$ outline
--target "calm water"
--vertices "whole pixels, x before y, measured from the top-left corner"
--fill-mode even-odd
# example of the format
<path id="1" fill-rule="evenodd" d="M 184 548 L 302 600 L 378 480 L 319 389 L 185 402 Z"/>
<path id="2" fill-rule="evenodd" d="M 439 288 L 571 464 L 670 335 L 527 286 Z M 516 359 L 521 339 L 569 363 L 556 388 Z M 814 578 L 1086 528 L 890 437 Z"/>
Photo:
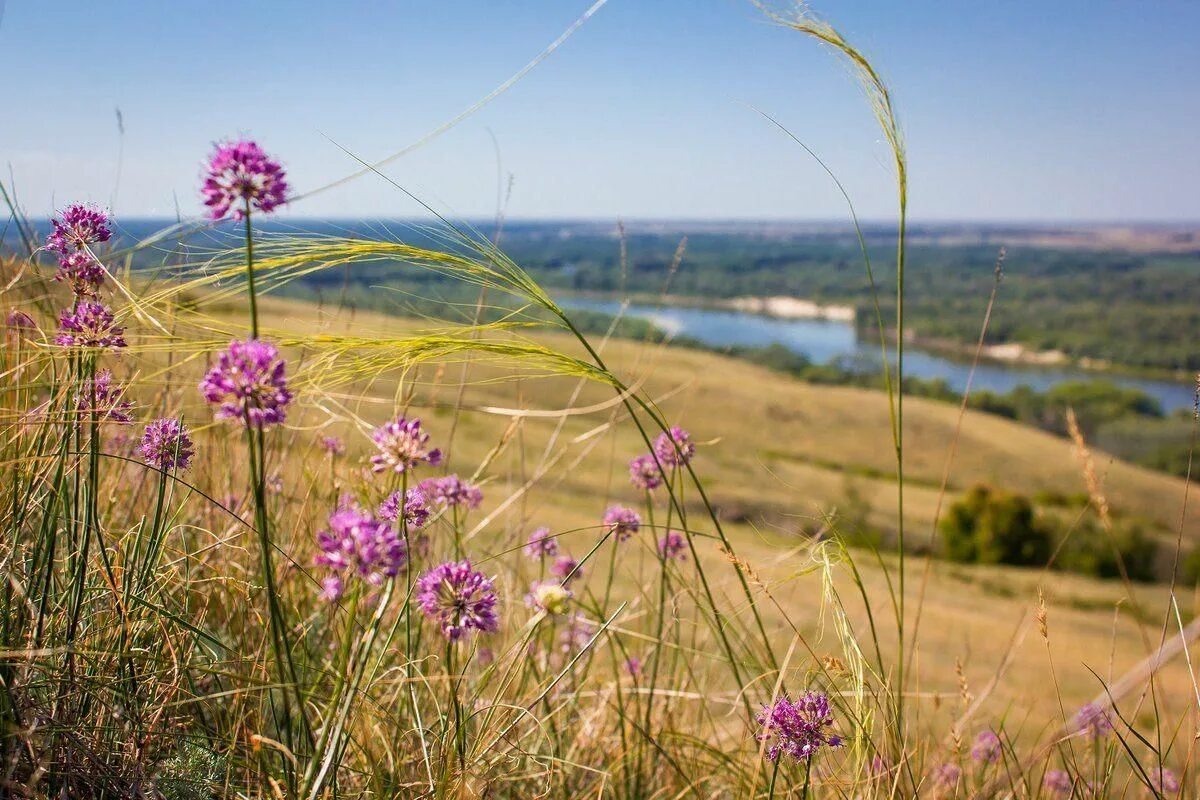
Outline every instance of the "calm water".
<path id="1" fill-rule="evenodd" d="M 781 319 L 734 311 L 632 305 L 625 311 L 627 316 L 647 319 L 673 335 L 684 335 L 713 346 L 762 346 L 777 343 L 809 358 L 815 363 L 825 364 L 839 359 L 862 365 L 863 370 L 874 368 L 880 361 L 878 345 L 859 341 L 852 323 L 825 320 Z M 1193 407 L 1192 389 L 1188 384 L 1102 374 L 1077 368 L 981 363 L 975 371 L 972 390 L 988 390 L 1005 393 L 1022 384 L 1040 391 L 1066 381 L 1106 380 L 1124 386 L 1139 389 L 1158 400 L 1165 411 Z M 966 385 L 971 366 L 910 347 L 905 352 L 905 371 L 907 375 L 929 379 L 943 378 L 954 390 L 962 392 Z M 561 301 L 563 306 L 615 314 L 620 310 L 620 302 L 570 298 Z"/>

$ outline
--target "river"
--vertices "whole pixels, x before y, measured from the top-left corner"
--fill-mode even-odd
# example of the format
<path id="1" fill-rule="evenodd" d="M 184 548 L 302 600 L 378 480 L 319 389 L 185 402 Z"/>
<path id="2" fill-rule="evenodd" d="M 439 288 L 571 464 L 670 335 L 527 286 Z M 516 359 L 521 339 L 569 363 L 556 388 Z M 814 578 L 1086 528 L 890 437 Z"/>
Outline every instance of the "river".
<path id="1" fill-rule="evenodd" d="M 858 365 L 863 369 L 877 369 L 880 359 L 878 343 L 860 341 L 852 324 L 848 322 L 810 319 L 784 319 L 736 311 L 665 306 L 629 305 L 625 316 L 646 319 L 670 334 L 687 336 L 714 347 L 782 345 L 820 365 L 840 360 Z M 971 389 L 1005 393 L 1021 385 L 1043 391 L 1063 382 L 1103 380 L 1142 391 L 1158 400 L 1166 412 L 1193 407 L 1193 390 L 1189 384 L 1097 372 L 1069 366 L 1057 367 L 999 363 L 988 360 L 977 365 Z M 971 368 L 969 364 L 909 346 L 905 352 L 905 375 L 927 379 L 942 379 L 958 393 L 965 389 Z M 615 314 L 622 308 L 618 301 L 570 297 L 559 301 L 565 307 Z"/>

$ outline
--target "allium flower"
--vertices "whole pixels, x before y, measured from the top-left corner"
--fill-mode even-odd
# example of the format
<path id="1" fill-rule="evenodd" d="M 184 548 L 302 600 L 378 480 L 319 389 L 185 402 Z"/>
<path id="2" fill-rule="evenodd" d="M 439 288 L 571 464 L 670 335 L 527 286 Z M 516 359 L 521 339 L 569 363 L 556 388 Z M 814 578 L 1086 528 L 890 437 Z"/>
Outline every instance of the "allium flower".
<path id="1" fill-rule="evenodd" d="M 674 559 L 685 561 L 687 557 L 687 542 L 683 535 L 678 531 L 670 530 L 658 541 L 658 552 L 661 558 L 665 560 Z"/>
<path id="2" fill-rule="evenodd" d="M 495 632 L 499 626 L 496 610 L 497 598 L 492 580 L 479 571 L 473 570 L 469 561 L 446 562 L 423 573 L 417 581 L 416 600 L 425 616 L 438 624 L 443 634 L 451 641 L 457 640 L 473 630 L 481 632 Z"/>
<path id="3" fill-rule="evenodd" d="M 6 318 L 6 327 L 18 330 L 31 330 L 36 329 L 36 324 L 32 318 L 26 313 L 17 309 L 11 309 Z"/>
<path id="4" fill-rule="evenodd" d="M 611 506 L 604 515 L 602 523 L 613 531 L 618 542 L 626 541 L 630 536 L 638 531 L 641 523 L 640 515 L 632 509 L 621 506 Z"/>
<path id="5" fill-rule="evenodd" d="M 418 487 L 430 501 L 449 507 L 464 506 L 468 509 L 478 508 L 483 502 L 483 493 L 478 487 L 460 479 L 457 475 L 452 474 L 444 477 L 427 479 L 421 482 Z"/>
<path id="6" fill-rule="evenodd" d="M 690 434 L 680 427 L 674 426 L 667 432 L 660 434 L 654 444 L 654 451 L 661 464 L 665 467 L 669 466 L 674 467 L 685 465 L 690 462 L 695 452 L 695 446 L 691 441 Z"/>
<path id="7" fill-rule="evenodd" d="M 1094 739 L 1102 737 L 1112 730 L 1112 722 L 1107 712 L 1092 703 L 1087 703 L 1080 708 L 1075 717 L 1076 730 L 1082 733 L 1088 738 Z"/>
<path id="8" fill-rule="evenodd" d="M 572 582 L 583 577 L 584 571 L 577 561 L 569 555 L 563 555 L 556 559 L 550 570 L 551 574 L 562 582 L 564 586 L 568 586 Z"/>
<path id="9" fill-rule="evenodd" d="M 524 552 L 530 559 L 539 560 L 558 555 L 558 544 L 555 538 L 551 536 L 549 528 L 541 527 L 534 530 L 530 535 L 524 548 Z"/>
<path id="10" fill-rule="evenodd" d="M 85 251 L 79 251 L 61 257 L 54 280 L 69 284 L 74 294 L 83 297 L 96 295 L 105 278 L 105 272 L 99 262 L 89 253 Z"/>
<path id="11" fill-rule="evenodd" d="M 571 591 L 557 581 L 535 581 L 531 586 L 530 591 L 526 596 L 526 604 L 530 607 L 556 616 L 566 613 L 573 595 Z"/>
<path id="12" fill-rule="evenodd" d="M 872 756 L 868 766 L 869 775 L 873 778 L 881 778 L 888 775 L 892 770 L 892 766 L 888 759 L 878 752 Z"/>
<path id="13" fill-rule="evenodd" d="M 581 652 L 591 641 L 594 625 L 582 614 L 577 612 L 566 617 L 558 636 L 560 649 L 563 653 L 570 654 Z"/>
<path id="14" fill-rule="evenodd" d="M 412 469 L 422 462 L 437 466 L 441 460 L 441 450 L 428 448 L 429 434 L 423 432 L 420 420 L 416 418 L 409 420 L 402 416 L 376 429 L 371 436 L 379 452 L 371 457 L 372 471 L 378 473 L 388 471 L 400 474 Z"/>
<path id="15" fill-rule="evenodd" d="M 833 723 L 832 710 L 827 696 L 822 693 L 809 691 L 793 701 L 786 695 L 780 696 L 773 705 L 764 707 L 757 717 L 757 722 L 764 728 L 757 738 L 761 741 L 769 741 L 765 754 L 769 760 L 776 761 L 783 753 L 798 761 L 808 759 L 824 746 L 833 748 L 840 747 L 843 741 L 841 736 L 828 732 Z"/>
<path id="16" fill-rule="evenodd" d="M 103 370 L 94 376 L 90 390 L 86 388 L 76 393 L 76 407 L 81 419 L 95 417 L 98 422 L 109 422 L 121 424 L 130 423 L 132 419 L 130 412 L 134 405 L 124 399 L 125 388 L 113 384 L 111 371 Z"/>
<path id="17" fill-rule="evenodd" d="M 320 552 L 315 559 L 316 564 L 340 572 L 352 570 L 373 586 L 383 585 L 385 579 L 397 576 L 407 563 L 407 552 L 404 542 L 387 522 L 375 519 L 361 509 L 346 504 L 329 515 L 329 528 L 318 533 L 317 542 Z M 334 599 L 340 597 L 340 588 Z M 333 583 L 325 588 L 330 591 Z"/>
<path id="18" fill-rule="evenodd" d="M 111 231 L 108 226 L 109 219 L 106 213 L 92 206 L 76 203 L 62 210 L 57 217 L 52 220 L 52 231 L 48 237 L 46 244 L 47 248 L 64 255 L 69 255 L 90 245 L 107 241 L 111 238 Z"/>
<path id="19" fill-rule="evenodd" d="M 635 487 L 649 491 L 654 489 L 662 484 L 662 475 L 653 455 L 645 454 L 633 458 L 629 464 L 630 481 Z"/>
<path id="20" fill-rule="evenodd" d="M 971 749 L 971 757 L 976 761 L 982 763 L 991 763 L 997 761 L 1002 753 L 1002 744 L 998 735 L 993 730 L 984 730 L 978 734 Z"/>
<path id="21" fill-rule="evenodd" d="M 217 406 L 215 418 L 246 422 L 253 427 L 260 428 L 284 422 L 286 418 L 286 407 L 294 397 L 287 387 L 285 364 L 274 345 L 254 338 L 244 341 L 232 341 L 227 350 L 219 355 L 217 363 L 204 377 L 198 387 L 209 404 Z"/>
<path id="22" fill-rule="evenodd" d="M 322 590 L 320 594 L 320 598 L 328 602 L 334 602 L 338 600 L 344 592 L 344 583 L 341 577 L 333 575 L 324 577 L 321 582 Z"/>
<path id="23" fill-rule="evenodd" d="M 113 313 L 101 303 L 83 300 L 72 309 L 64 310 L 60 316 L 60 330 L 55 340 L 57 345 L 69 347 L 126 348 L 126 342 L 123 337 L 124 327 L 115 326 Z"/>
<path id="24" fill-rule="evenodd" d="M 245 215 L 244 205 L 247 200 L 254 209 L 268 213 L 285 202 L 288 188 L 284 171 L 280 164 L 269 157 L 253 140 L 218 143 L 206 166 L 201 191 L 210 219 L 219 220 L 231 214 L 234 220 L 241 220 Z"/>
<path id="25" fill-rule="evenodd" d="M 194 455 L 193 443 L 188 430 L 177 418 L 162 418 L 152 422 L 146 427 L 139 449 L 144 459 L 150 464 L 165 472 L 175 469 L 184 470 L 188 468 Z"/>
<path id="26" fill-rule="evenodd" d="M 342 439 L 332 436 L 321 437 L 320 444 L 321 448 L 332 457 L 343 455 L 345 452 L 345 445 Z"/>
<path id="27" fill-rule="evenodd" d="M 389 495 L 379 507 L 377 512 L 380 517 L 394 524 L 400 524 L 401 512 L 409 530 L 421 528 L 427 523 L 431 513 L 426 497 L 420 489 L 414 487 L 403 493 L 398 490 Z"/>
<path id="28" fill-rule="evenodd" d="M 1155 766 L 1148 770 L 1148 774 L 1151 786 L 1155 793 L 1159 795 L 1174 795 L 1178 793 L 1180 789 L 1180 785 L 1176 774 L 1169 768 Z"/>
<path id="29" fill-rule="evenodd" d="M 956 788 L 961 778 L 962 772 L 960 767 L 953 763 L 948 762 L 942 764 L 933 770 L 932 776 L 935 786 L 943 790 Z"/>
<path id="30" fill-rule="evenodd" d="M 643 666 L 642 660 L 636 656 L 630 656 L 625 663 L 625 672 L 635 679 L 641 675 Z"/>
<path id="31" fill-rule="evenodd" d="M 1046 791 L 1053 795 L 1061 796 L 1065 797 L 1070 795 L 1073 789 L 1074 783 L 1067 771 L 1059 769 L 1053 769 L 1046 772 L 1043 779 L 1043 786 Z"/>

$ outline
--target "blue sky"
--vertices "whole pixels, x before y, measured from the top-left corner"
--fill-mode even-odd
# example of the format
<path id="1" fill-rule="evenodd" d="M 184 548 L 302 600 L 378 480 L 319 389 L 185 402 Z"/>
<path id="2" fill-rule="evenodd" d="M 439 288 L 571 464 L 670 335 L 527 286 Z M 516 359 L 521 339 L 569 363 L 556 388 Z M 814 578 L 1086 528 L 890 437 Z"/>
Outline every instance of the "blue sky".
<path id="1" fill-rule="evenodd" d="M 199 164 L 214 139 L 248 133 L 286 163 L 295 189 L 309 190 L 353 171 L 356 165 L 332 141 L 371 161 L 400 149 L 482 97 L 556 38 L 586 7 L 589 0 L 367 0 L 222 3 L 0 0 L 0 62 L 5 74 L 0 152 L 27 212 L 38 217 L 75 198 L 100 202 L 127 216 L 196 214 Z M 611 0 L 560 49 L 508 93 L 447 134 L 387 168 L 387 174 L 441 211 L 460 217 L 491 216 L 497 201 L 497 142 L 503 180 L 512 175 L 512 217 L 756 217 L 841 219 L 845 206 L 821 168 L 752 110 L 770 112 L 821 155 L 843 180 L 866 218 L 891 215 L 894 197 L 886 153 L 863 98 L 844 66 L 812 42 L 768 24 L 748 0 Z M 910 149 L 913 218 L 928 220 L 1197 220 L 1200 216 L 1198 3 L 1163 0 L 1151 3 L 1064 0 L 1001 2 L 826 0 L 811 6 L 872 56 L 893 88 Z M 296 216 L 411 216 L 420 208 L 377 177 L 370 176 L 297 204 L 285 213 Z M 116 107 L 127 127 L 119 183 Z"/>

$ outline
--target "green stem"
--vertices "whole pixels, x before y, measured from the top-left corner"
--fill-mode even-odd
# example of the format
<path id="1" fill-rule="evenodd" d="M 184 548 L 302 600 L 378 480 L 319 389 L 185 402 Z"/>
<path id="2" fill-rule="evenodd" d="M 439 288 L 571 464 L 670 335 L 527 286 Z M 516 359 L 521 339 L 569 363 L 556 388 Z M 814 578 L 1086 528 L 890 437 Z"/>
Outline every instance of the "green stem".
<path id="1" fill-rule="evenodd" d="M 244 198 L 244 217 L 246 252 L 246 259 L 250 320 L 251 338 L 258 339 L 258 319 L 256 297 L 256 290 L 253 265 L 253 243 L 251 219 L 251 204 L 249 198 Z"/>

